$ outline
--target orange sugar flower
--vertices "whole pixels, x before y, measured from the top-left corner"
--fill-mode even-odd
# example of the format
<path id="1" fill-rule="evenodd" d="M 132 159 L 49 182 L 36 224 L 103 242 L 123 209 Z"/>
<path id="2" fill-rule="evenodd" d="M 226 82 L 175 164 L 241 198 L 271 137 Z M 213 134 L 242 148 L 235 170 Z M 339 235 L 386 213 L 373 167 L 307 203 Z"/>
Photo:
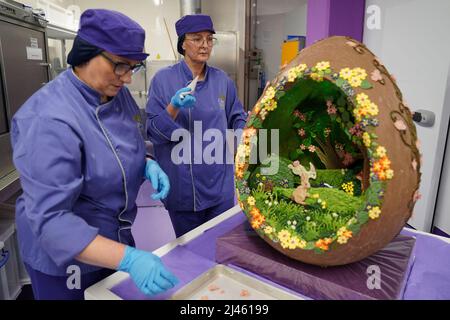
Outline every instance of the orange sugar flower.
<path id="1" fill-rule="evenodd" d="M 256 218 L 254 217 L 251 222 L 251 226 L 255 229 L 259 229 L 264 222 L 265 220 L 266 219 L 262 216 L 260 216 Z"/>
<path id="2" fill-rule="evenodd" d="M 390 167 L 391 161 L 385 156 L 386 157 L 383 157 L 379 160 L 380 164 L 384 167 L 382 168 L 388 169 Z"/>
<path id="3" fill-rule="evenodd" d="M 342 235 L 343 237 L 347 238 L 351 238 L 352 236 L 352 231 L 348 230 L 347 230 L 343 232 Z"/>
<path id="4" fill-rule="evenodd" d="M 260 210 L 256 207 L 254 207 L 250 212 L 250 213 L 253 218 L 254 219 L 260 216 L 261 216 L 261 214 Z"/>
<path id="5" fill-rule="evenodd" d="M 315 246 L 320 249 L 325 251 L 329 250 L 329 244 L 333 243 L 332 242 L 332 240 L 328 238 L 323 238 L 325 239 L 321 239 L 317 241 L 316 240 Z"/>
<path id="6" fill-rule="evenodd" d="M 381 164 L 378 161 L 374 163 L 372 168 L 374 172 L 379 173 L 377 172 L 383 171 L 383 168 Z"/>
<path id="7" fill-rule="evenodd" d="M 379 179 L 382 180 L 386 180 L 387 177 L 385 171 L 381 171 L 377 173 Z"/>

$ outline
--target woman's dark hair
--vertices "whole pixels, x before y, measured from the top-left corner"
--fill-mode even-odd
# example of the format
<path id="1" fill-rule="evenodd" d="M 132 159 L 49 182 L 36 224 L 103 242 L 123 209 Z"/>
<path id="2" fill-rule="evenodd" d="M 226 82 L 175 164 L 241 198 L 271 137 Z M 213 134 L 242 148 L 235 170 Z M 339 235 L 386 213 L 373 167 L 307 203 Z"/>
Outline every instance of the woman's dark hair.
<path id="1" fill-rule="evenodd" d="M 185 40 L 185 35 L 183 35 L 179 37 L 178 40 L 177 46 L 177 50 L 180 54 L 184 56 L 185 51 L 182 47 L 183 44 Z"/>
<path id="2" fill-rule="evenodd" d="M 82 39 L 78 36 L 76 36 L 72 49 L 69 54 L 67 59 L 67 63 L 73 67 L 79 66 L 87 62 L 104 51 L 104 50 L 97 47 Z"/>

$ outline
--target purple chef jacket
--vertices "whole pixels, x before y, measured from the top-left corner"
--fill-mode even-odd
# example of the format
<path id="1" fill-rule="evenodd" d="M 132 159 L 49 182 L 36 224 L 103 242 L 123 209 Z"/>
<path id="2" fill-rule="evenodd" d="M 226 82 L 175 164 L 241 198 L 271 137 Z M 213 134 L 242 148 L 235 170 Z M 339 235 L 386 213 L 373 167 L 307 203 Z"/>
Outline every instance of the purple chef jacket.
<path id="1" fill-rule="evenodd" d="M 192 109 L 181 109 L 175 121 L 171 118 L 166 109 L 172 97 L 179 89 L 187 86 L 193 79 L 192 73 L 184 60 L 178 63 L 157 72 L 152 80 L 149 91 L 149 98 L 146 109 L 148 117 L 147 122 L 147 131 L 149 138 L 153 144 L 155 157 L 162 168 L 169 176 L 171 183 L 171 189 L 169 195 L 163 202 L 169 211 L 199 211 L 209 208 L 234 197 L 234 177 L 233 164 L 226 164 L 226 153 L 231 150 L 226 144 L 226 129 L 241 129 L 245 126 L 246 116 L 241 103 L 238 98 L 234 83 L 222 70 L 212 67 L 206 66 L 205 80 L 198 82 L 195 91 L 196 103 Z M 214 139 L 202 139 L 201 135 L 194 136 L 196 122 L 198 129 L 200 122 L 203 133 L 208 129 L 216 129 L 221 132 L 223 139 L 223 162 L 207 164 L 201 155 Z M 172 150 L 180 142 L 171 140 L 173 131 L 182 128 L 189 131 L 191 136 L 190 163 L 176 164 L 171 159 Z M 201 147 L 196 149 L 195 145 Z"/>
<path id="2" fill-rule="evenodd" d="M 32 96 L 13 117 L 12 128 L 13 160 L 20 176 L 23 193 L 18 199 L 16 205 L 16 220 L 20 249 L 24 262 L 36 270 L 51 275 L 66 276 L 67 266 L 78 265 L 83 273 L 94 271 L 100 268 L 75 261 L 75 257 L 98 235 L 127 244 L 133 244 L 131 229 L 137 210 L 135 202 L 143 177 L 145 161 L 145 145 L 139 130 L 139 110 L 128 90 L 124 88 L 109 102 L 100 105 L 100 95 L 77 77 L 72 70 L 67 70 Z"/>

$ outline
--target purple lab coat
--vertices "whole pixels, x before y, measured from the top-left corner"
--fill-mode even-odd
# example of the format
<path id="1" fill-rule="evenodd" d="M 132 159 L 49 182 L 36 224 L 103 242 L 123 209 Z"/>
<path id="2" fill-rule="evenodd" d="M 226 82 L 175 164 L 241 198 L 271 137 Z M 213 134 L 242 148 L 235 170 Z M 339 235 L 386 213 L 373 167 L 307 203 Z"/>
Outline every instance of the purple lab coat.
<path id="1" fill-rule="evenodd" d="M 171 118 L 166 109 L 173 95 L 180 89 L 187 86 L 193 79 L 192 73 L 184 60 L 176 64 L 158 71 L 152 80 L 149 91 L 149 98 L 146 109 L 148 117 L 147 122 L 147 131 L 149 138 L 153 144 L 155 157 L 162 168 L 169 176 L 171 183 L 171 189 L 169 195 L 163 202 L 169 211 L 201 211 L 219 204 L 234 197 L 235 187 L 232 161 L 227 163 L 227 155 L 233 159 L 234 150 L 226 145 L 226 129 L 241 129 L 245 126 L 246 116 L 241 103 L 238 98 L 234 83 L 222 70 L 206 65 L 206 72 L 204 81 L 199 81 L 195 91 L 196 103 L 192 109 L 181 109 L 175 121 Z M 202 155 L 215 139 L 201 139 L 207 129 L 217 129 L 223 137 L 221 144 L 222 162 L 207 163 Z M 177 164 L 172 160 L 185 156 L 183 152 L 171 154 L 175 147 L 179 146 L 180 140 L 172 141 L 172 133 L 178 129 L 184 129 L 188 131 L 191 138 L 191 148 L 187 156 L 191 161 L 187 163 Z M 195 124 L 201 125 L 201 134 L 194 136 Z M 205 152 L 216 156 L 221 152 L 216 152 Z"/>
<path id="2" fill-rule="evenodd" d="M 20 176 L 23 193 L 18 199 L 16 205 L 16 220 L 20 250 L 24 262 L 34 269 L 50 275 L 66 275 L 67 266 L 78 265 L 83 273 L 94 271 L 100 268 L 77 262 L 74 258 L 98 235 L 127 244 L 133 244 L 131 229 L 137 210 L 135 202 L 143 177 L 145 161 L 145 145 L 139 130 L 139 110 L 128 90 L 124 88 L 109 102 L 100 105 L 100 95 L 77 77 L 72 70 L 67 70 L 32 96 L 13 117 L 12 128 L 13 159 Z"/>

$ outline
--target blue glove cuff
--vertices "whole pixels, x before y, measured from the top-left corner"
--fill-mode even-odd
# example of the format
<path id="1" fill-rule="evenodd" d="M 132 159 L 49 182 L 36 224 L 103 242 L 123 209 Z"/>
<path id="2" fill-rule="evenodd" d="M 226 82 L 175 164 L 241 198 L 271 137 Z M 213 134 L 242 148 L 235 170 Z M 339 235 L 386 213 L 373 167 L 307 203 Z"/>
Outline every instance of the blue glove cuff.
<path id="1" fill-rule="evenodd" d="M 149 178 L 148 176 L 147 178 L 147 174 L 148 166 L 149 166 L 154 163 L 156 163 L 156 161 L 152 159 L 146 159 L 146 163 L 144 169 L 144 178 L 150 179 Z"/>
<path id="2" fill-rule="evenodd" d="M 117 269 L 119 271 L 129 272 L 130 267 L 131 263 L 131 259 L 130 258 L 133 252 L 137 250 L 136 249 L 130 246 L 126 246 L 124 256 L 119 264 L 119 265 Z"/>

